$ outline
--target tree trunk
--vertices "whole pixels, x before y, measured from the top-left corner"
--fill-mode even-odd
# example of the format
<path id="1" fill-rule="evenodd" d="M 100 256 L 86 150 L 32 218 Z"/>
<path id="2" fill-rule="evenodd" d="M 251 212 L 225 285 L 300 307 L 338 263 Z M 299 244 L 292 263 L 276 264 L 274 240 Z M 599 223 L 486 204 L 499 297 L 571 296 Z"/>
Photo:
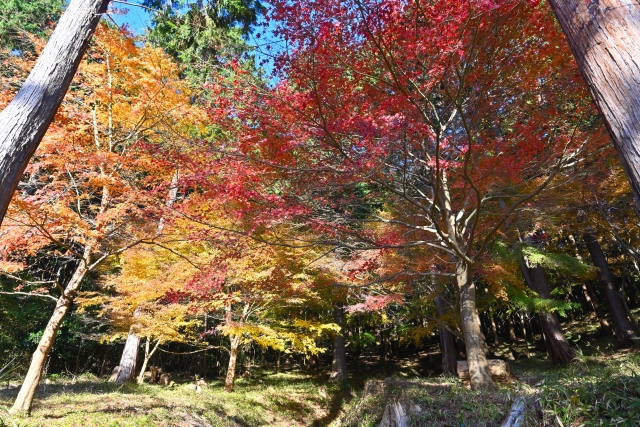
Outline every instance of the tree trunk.
<path id="1" fill-rule="evenodd" d="M 11 413 L 26 412 L 30 412 L 31 407 L 36 390 L 39 383 L 46 360 L 54 344 L 57 333 L 77 293 L 77 291 L 88 270 L 88 262 L 81 261 L 62 294 L 58 300 L 53 313 L 47 325 L 36 350 L 33 355 L 27 374 L 15 402 L 11 409 Z"/>
<path id="2" fill-rule="evenodd" d="M 333 336 L 333 351 L 332 372 L 330 376 L 330 380 L 346 383 L 348 379 L 346 363 L 345 338 L 343 332 L 345 331 L 344 324 L 344 309 L 342 304 L 336 304 L 334 307 L 334 322 L 341 328 L 341 333 Z"/>
<path id="3" fill-rule="evenodd" d="M 497 327 L 492 309 L 490 309 L 489 312 L 489 316 L 492 334 L 493 335 L 494 345 L 497 346 L 500 344 L 498 334 Z"/>
<path id="4" fill-rule="evenodd" d="M 140 337 L 135 334 L 132 327 L 129 332 L 123 352 L 120 361 L 118 374 L 115 380 L 116 383 L 123 383 L 133 381 L 135 374 L 137 362 L 137 357 L 140 341 Z"/>
<path id="5" fill-rule="evenodd" d="M 506 318 L 506 320 L 509 332 L 509 335 L 511 343 L 516 343 L 517 339 L 513 323 L 511 319 L 511 315 L 507 313 Z"/>
<path id="6" fill-rule="evenodd" d="M 529 347 L 527 337 L 526 327 L 526 323 L 524 319 L 524 316 L 521 312 L 519 315 L 521 323 L 525 347 L 525 353 L 527 358 L 531 357 L 530 356 Z"/>
<path id="7" fill-rule="evenodd" d="M 598 274 L 606 301 L 611 315 L 617 348 L 626 348 L 640 345 L 640 343 L 626 315 L 626 312 L 610 272 L 604 255 L 598 241 L 594 235 L 590 233 L 585 233 L 583 237 L 594 264 L 598 269 Z"/>
<path id="8" fill-rule="evenodd" d="M 150 338 L 147 338 L 145 345 L 145 356 L 143 362 L 137 382 L 139 384 L 144 384 L 144 375 L 148 362 L 153 355 L 156 351 L 161 341 L 162 340 L 157 340 L 154 348 L 150 350 Z"/>
<path id="9" fill-rule="evenodd" d="M 116 383 L 124 383 L 134 380 L 137 362 L 137 356 L 141 339 L 135 332 L 138 325 L 134 324 L 142 309 L 139 305 L 134 311 L 133 315 L 134 323 L 130 328 L 125 346 L 120 361 L 120 369 L 115 380 Z M 179 173 L 177 170 L 173 174 L 165 206 L 169 208 L 174 204 L 177 198 L 178 190 Z M 165 218 L 161 216 L 156 229 L 156 235 L 160 236 L 164 230 L 165 224 Z M 143 375 L 146 365 L 145 359 L 140 375 Z M 149 349 L 147 347 L 145 357 L 146 357 Z M 140 384 L 140 379 L 137 380 Z"/>
<path id="10" fill-rule="evenodd" d="M 455 375 L 457 367 L 457 360 L 454 336 L 444 325 L 440 325 L 439 328 L 440 346 L 442 357 L 442 367 L 444 375 Z M 441 296 L 437 296 L 435 299 L 435 303 L 438 317 L 440 318 L 446 315 L 448 310 L 447 304 Z"/>
<path id="11" fill-rule="evenodd" d="M 0 114 L 0 191 L 0 224 L 3 219 L 13 194 L 31 157 L 37 148 L 52 120 L 75 74 L 84 53 L 101 17 L 106 10 L 109 0 L 72 0 L 60 20 L 36 64 L 14 99 Z"/>
<path id="12" fill-rule="evenodd" d="M 601 330 L 604 335 L 613 335 L 612 329 L 600 304 L 596 293 L 591 283 L 587 282 L 583 284 L 583 290 L 587 299 L 590 303 L 598 318 L 601 325 Z"/>
<path id="13" fill-rule="evenodd" d="M 640 206 L 640 119 L 640 64 L 637 60 L 640 56 L 640 4 L 635 0 L 549 0 L 568 41 L 579 67 L 596 104 L 602 115 L 629 179 L 637 205 Z"/>
<path id="14" fill-rule="evenodd" d="M 553 364 L 569 364 L 575 355 L 562 331 L 560 323 L 556 314 L 539 311 L 538 316 L 542 327 L 544 339 L 549 359 Z M 529 267 L 524 258 L 519 261 L 522 272 L 529 287 L 534 291 L 542 298 L 547 299 L 551 299 L 550 291 L 546 274 L 542 266 Z"/>
<path id="15" fill-rule="evenodd" d="M 485 339 L 480 328 L 480 321 L 476 306 L 475 285 L 472 279 L 468 277 L 468 265 L 463 261 L 459 261 L 456 267 L 456 277 L 459 289 L 462 324 L 463 328 L 467 359 L 469 367 L 471 388 L 475 390 L 489 388 L 494 388 L 486 358 L 486 348 Z"/>
<path id="16" fill-rule="evenodd" d="M 229 337 L 231 342 L 229 355 L 230 356 L 229 363 L 225 380 L 224 389 L 225 392 L 232 392 L 234 389 L 234 385 L 236 374 L 236 369 L 237 357 L 239 352 L 240 342 L 240 335 L 233 335 Z"/>

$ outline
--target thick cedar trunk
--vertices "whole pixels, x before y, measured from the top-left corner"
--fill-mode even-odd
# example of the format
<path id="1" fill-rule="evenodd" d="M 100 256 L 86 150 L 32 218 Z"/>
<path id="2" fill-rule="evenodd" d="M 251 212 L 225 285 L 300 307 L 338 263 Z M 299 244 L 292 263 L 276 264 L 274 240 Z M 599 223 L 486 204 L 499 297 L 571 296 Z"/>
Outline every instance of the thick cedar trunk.
<path id="1" fill-rule="evenodd" d="M 457 367 L 457 360 L 454 335 L 444 326 L 440 324 L 439 328 L 440 346 L 442 357 L 442 364 L 443 374 L 448 375 L 455 375 Z M 435 298 L 435 303 L 437 311 L 438 317 L 442 317 L 446 315 L 448 310 L 447 304 L 442 297 L 439 296 Z"/>
<path id="2" fill-rule="evenodd" d="M 0 224 L 3 219 L 10 201 L 18 183 L 29 161 L 39 144 L 51 122 L 66 92 L 99 21 L 102 13 L 106 11 L 109 0 L 72 0 L 59 22 L 36 64 L 15 98 L 0 114 Z"/>
<path id="3" fill-rule="evenodd" d="M 582 74 L 601 113 L 629 178 L 636 201 L 640 207 L 640 119 L 640 62 L 636 59 L 640 58 L 640 3 L 636 0 L 549 0 L 568 41 Z"/>
<path id="4" fill-rule="evenodd" d="M 583 237 L 594 264 L 598 269 L 598 274 L 602 288 L 612 320 L 616 343 L 618 348 L 626 348 L 640 344 L 630 322 L 626 315 L 625 309 L 610 272 L 604 255 L 598 241 L 594 235 L 590 233 L 585 233 Z"/>
<path id="5" fill-rule="evenodd" d="M 236 374 L 236 367 L 238 352 L 239 354 L 240 335 L 232 335 L 230 338 L 230 356 L 229 363 L 225 380 L 224 389 L 225 392 L 232 392 L 234 389 L 234 385 Z"/>
<path id="6" fill-rule="evenodd" d="M 550 361 L 555 364 L 566 364 L 570 363 L 574 356 L 574 352 L 571 348 L 563 333 L 558 319 L 555 313 L 550 313 L 539 311 L 538 315 L 543 332 L 544 340 Z M 531 267 L 527 266 L 525 259 L 520 259 L 520 266 L 528 286 L 542 298 L 547 299 L 551 298 L 547 277 L 543 267 L 539 266 Z"/>
<path id="7" fill-rule="evenodd" d="M 30 411 L 34 396 L 41 377 L 46 360 L 54 344 L 57 333 L 77 293 L 79 287 L 88 270 L 87 263 L 81 261 L 66 287 L 63 293 L 58 300 L 54 311 L 47 325 L 37 348 L 32 357 L 28 371 L 18 395 L 11 410 L 11 413 L 26 412 Z"/>
<path id="8" fill-rule="evenodd" d="M 332 372 L 329 378 L 334 381 L 347 382 L 348 380 L 346 364 L 345 338 L 344 335 L 345 328 L 344 327 L 344 308 L 340 303 L 334 306 L 334 321 L 341 329 L 341 333 L 333 336 L 333 351 Z"/>
<path id="9" fill-rule="evenodd" d="M 140 342 L 140 337 L 135 334 L 132 327 L 129 332 L 123 352 L 120 360 L 119 369 L 115 382 L 118 383 L 123 383 L 133 381 L 136 369 L 138 350 Z"/>
<path id="10" fill-rule="evenodd" d="M 456 276 L 460 297 L 460 306 L 465 345 L 470 376 L 471 387 L 475 390 L 494 387 L 490 374 L 486 356 L 486 348 L 485 339 L 481 331 L 479 318 L 476 305 L 475 286 L 472 279 L 468 277 L 468 265 L 463 261 L 459 261 L 456 267 Z"/>

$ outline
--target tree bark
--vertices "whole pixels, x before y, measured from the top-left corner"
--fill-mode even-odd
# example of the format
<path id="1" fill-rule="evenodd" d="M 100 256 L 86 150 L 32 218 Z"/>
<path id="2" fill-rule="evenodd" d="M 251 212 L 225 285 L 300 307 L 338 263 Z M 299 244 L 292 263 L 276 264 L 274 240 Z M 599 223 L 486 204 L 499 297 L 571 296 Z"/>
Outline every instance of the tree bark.
<path id="1" fill-rule="evenodd" d="M 444 325 L 440 325 L 439 328 L 440 346 L 442 357 L 442 367 L 444 375 L 455 375 L 457 367 L 457 360 L 454 336 Z M 447 304 L 441 296 L 437 296 L 435 299 L 435 303 L 438 317 L 440 318 L 446 315 L 448 310 Z"/>
<path id="2" fill-rule="evenodd" d="M 597 295 L 593 286 L 590 282 L 583 283 L 583 289 L 587 294 L 589 296 L 589 300 L 598 318 L 601 325 L 601 330 L 603 334 L 608 335 L 614 335 L 613 331 L 606 317 L 606 315 L 600 303 Z"/>
<path id="3" fill-rule="evenodd" d="M 62 17 L 33 69 L 14 99 L 0 114 L 0 181 L 0 224 L 1 224 L 13 194 L 31 157 L 37 148 L 52 120 L 75 74 L 84 53 L 101 17 L 106 10 L 109 0 L 72 0 Z"/>
<path id="4" fill-rule="evenodd" d="M 489 317 L 494 343 L 495 346 L 499 346 L 500 342 L 499 341 L 498 333 L 494 315 L 492 309 L 489 309 Z"/>
<path id="5" fill-rule="evenodd" d="M 480 327 L 480 321 L 477 310 L 475 292 L 475 285 L 472 279 L 468 277 L 468 265 L 463 261 L 459 261 L 456 266 L 456 276 L 460 297 L 460 306 L 466 351 L 469 368 L 471 388 L 475 390 L 482 389 L 493 389 L 494 385 L 490 375 L 486 357 L 486 347 L 485 340 Z"/>
<path id="6" fill-rule="evenodd" d="M 519 313 L 519 316 L 521 323 L 522 328 L 525 347 L 525 353 L 527 358 L 530 358 L 529 346 L 528 344 L 526 328 L 526 323 L 524 319 L 524 315 L 521 313 Z M 533 341 L 533 336 L 532 339 Z"/>
<path id="7" fill-rule="evenodd" d="M 143 362 L 137 382 L 139 384 L 144 384 L 144 375 L 147 366 L 150 359 L 156 351 L 161 341 L 160 339 L 157 340 L 155 345 L 150 351 L 150 338 L 147 337 L 145 345 L 145 356 Z"/>
<path id="8" fill-rule="evenodd" d="M 341 330 L 340 334 L 333 335 L 333 351 L 332 372 L 330 376 L 330 380 L 346 383 L 348 379 L 346 364 L 345 338 L 344 335 L 345 328 L 344 327 L 344 308 L 342 304 L 336 304 L 334 307 L 334 322 L 339 326 Z"/>
<path id="9" fill-rule="evenodd" d="M 611 315 L 614 332 L 616 339 L 616 344 L 618 348 L 627 348 L 633 346 L 639 346 L 640 343 L 633 328 L 626 315 L 626 312 L 607 264 L 606 259 L 597 239 L 592 233 L 585 233 L 583 237 L 594 264 L 598 269 L 598 274 L 609 311 Z"/>
<path id="10" fill-rule="evenodd" d="M 137 357 L 140 340 L 139 336 L 135 334 L 132 327 L 129 332 L 120 361 L 118 374 L 115 380 L 116 383 L 123 383 L 133 381 L 135 374 L 137 362 Z"/>
<path id="11" fill-rule="evenodd" d="M 640 64 L 637 60 L 640 56 L 640 4 L 635 0 L 549 0 L 566 37 L 582 74 L 597 106 L 600 111 L 629 179 L 637 205 L 640 206 L 640 119 Z"/>
<path id="12" fill-rule="evenodd" d="M 142 307 L 138 306 L 134 311 L 133 317 L 134 323 L 130 328 L 127 339 L 120 362 L 120 369 L 115 380 L 116 383 L 123 383 L 132 381 L 135 375 L 137 360 L 137 356 L 141 339 L 136 334 L 136 328 L 135 319 Z M 165 204 L 166 208 L 171 208 L 177 199 L 179 178 L 179 171 L 177 170 L 173 174 L 166 203 Z M 160 218 L 156 231 L 156 236 L 160 236 L 165 228 L 166 221 L 164 216 Z M 146 364 L 144 360 L 142 373 L 143 375 Z"/>
<path id="13" fill-rule="evenodd" d="M 230 356 L 229 363 L 225 380 L 224 389 L 225 392 L 231 392 L 234 390 L 234 386 L 236 374 L 236 370 L 237 358 L 239 352 L 240 342 L 240 335 L 233 335 L 229 337 L 231 342 L 230 347 Z"/>
<path id="14" fill-rule="evenodd" d="M 511 316 L 512 315 L 508 314 L 505 316 L 509 332 L 509 335 L 511 343 L 516 343 L 517 339 L 513 323 L 511 319 Z"/>
<path id="15" fill-rule="evenodd" d="M 538 315 L 543 331 L 544 340 L 550 361 L 554 364 L 569 364 L 575 355 L 562 331 L 560 323 L 556 314 L 539 311 Z M 542 298 L 547 299 L 551 299 L 550 291 L 546 274 L 542 266 L 529 267 L 526 263 L 526 259 L 521 259 L 519 263 L 528 286 Z"/>
<path id="16" fill-rule="evenodd" d="M 47 325 L 36 350 L 32 357 L 28 372 L 10 412 L 15 413 L 24 412 L 29 413 L 31 408 L 34 396 L 41 377 L 46 360 L 54 344 L 57 333 L 77 293 L 77 291 L 88 270 L 89 260 L 81 261 L 57 302 L 56 307 Z M 90 249 L 84 252 L 90 253 Z"/>

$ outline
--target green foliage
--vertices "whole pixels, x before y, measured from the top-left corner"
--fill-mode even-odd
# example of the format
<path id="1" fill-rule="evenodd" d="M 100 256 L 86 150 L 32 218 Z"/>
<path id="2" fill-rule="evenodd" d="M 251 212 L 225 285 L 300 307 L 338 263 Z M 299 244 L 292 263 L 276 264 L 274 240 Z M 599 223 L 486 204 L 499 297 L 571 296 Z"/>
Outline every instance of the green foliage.
<path id="1" fill-rule="evenodd" d="M 515 311 L 534 312 L 541 311 L 549 313 L 556 312 L 562 317 L 566 316 L 568 311 L 575 309 L 580 309 L 581 305 L 578 303 L 562 300 L 551 300 L 533 297 L 528 296 L 525 292 L 515 290 L 511 290 L 508 292 L 511 309 L 509 311 Z"/>
<path id="2" fill-rule="evenodd" d="M 541 391 L 540 403 L 542 410 L 543 420 L 538 420 L 536 425 L 559 425 L 558 420 L 562 425 L 599 426 L 637 426 L 640 419 L 640 353 L 632 353 L 624 355 L 616 355 L 605 357 L 579 357 L 568 369 L 546 372 L 537 386 Z M 541 369 L 534 370 L 539 374 Z"/>
<path id="3" fill-rule="evenodd" d="M 159 0 L 146 0 L 144 4 L 157 10 L 152 16 L 152 25 L 148 34 L 149 41 L 160 46 L 167 52 L 186 66 L 185 74 L 198 82 L 205 82 L 214 71 L 214 67 L 225 61 L 225 58 L 240 56 L 250 50 L 244 39 L 262 11 L 262 6 L 258 0 L 217 0 L 190 2 L 184 1 L 166 3 Z"/>
<path id="4" fill-rule="evenodd" d="M 555 272 L 559 274 L 584 279 L 588 279 L 592 278 L 596 272 L 596 268 L 572 256 L 562 253 L 556 253 L 544 252 L 533 246 L 524 246 L 522 249 L 522 254 L 527 260 L 529 266 L 541 266 L 548 270 Z"/>
<path id="5" fill-rule="evenodd" d="M 374 334 L 365 331 L 365 332 L 353 334 L 349 339 L 349 345 L 353 345 L 360 348 L 364 348 L 376 344 L 376 338 Z"/>
<path id="6" fill-rule="evenodd" d="M 20 50 L 33 51 L 34 47 L 32 41 L 27 37 L 26 33 L 43 36 L 46 32 L 58 19 L 62 11 L 63 5 L 67 2 L 64 0 L 2 0 L 0 3 L 0 48 L 15 49 Z"/>

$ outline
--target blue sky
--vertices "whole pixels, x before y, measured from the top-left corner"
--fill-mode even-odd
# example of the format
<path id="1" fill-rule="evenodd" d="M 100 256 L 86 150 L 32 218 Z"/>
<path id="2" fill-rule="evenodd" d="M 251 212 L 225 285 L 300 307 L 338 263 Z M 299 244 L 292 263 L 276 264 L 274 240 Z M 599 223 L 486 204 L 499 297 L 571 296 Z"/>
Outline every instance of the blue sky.
<path id="1" fill-rule="evenodd" d="M 126 9 L 128 11 L 125 15 L 115 11 L 109 15 L 117 25 L 127 24 L 132 32 L 137 35 L 142 35 L 150 24 L 150 15 L 148 10 L 142 7 L 133 6 L 140 0 L 127 0 L 127 4 L 121 3 L 114 1 L 111 3 L 110 10 L 116 9 L 122 11 Z M 275 53 L 281 48 L 272 33 L 275 27 L 273 21 L 267 29 L 261 28 L 255 30 L 263 34 L 260 40 L 250 37 L 248 41 L 249 45 L 259 46 L 262 44 L 271 44 L 272 48 L 271 53 Z M 273 70 L 273 65 L 269 55 L 261 54 L 261 47 L 257 47 L 257 49 L 254 53 L 258 62 L 264 59 L 268 60 L 264 67 L 265 71 L 270 75 Z"/>
<path id="2" fill-rule="evenodd" d="M 128 13 L 124 15 L 113 13 L 109 14 L 118 25 L 129 24 L 130 30 L 137 34 L 143 34 L 150 21 L 149 13 L 144 8 L 113 2 L 110 9 L 128 9 Z M 129 2 L 135 4 L 135 0 Z"/>

